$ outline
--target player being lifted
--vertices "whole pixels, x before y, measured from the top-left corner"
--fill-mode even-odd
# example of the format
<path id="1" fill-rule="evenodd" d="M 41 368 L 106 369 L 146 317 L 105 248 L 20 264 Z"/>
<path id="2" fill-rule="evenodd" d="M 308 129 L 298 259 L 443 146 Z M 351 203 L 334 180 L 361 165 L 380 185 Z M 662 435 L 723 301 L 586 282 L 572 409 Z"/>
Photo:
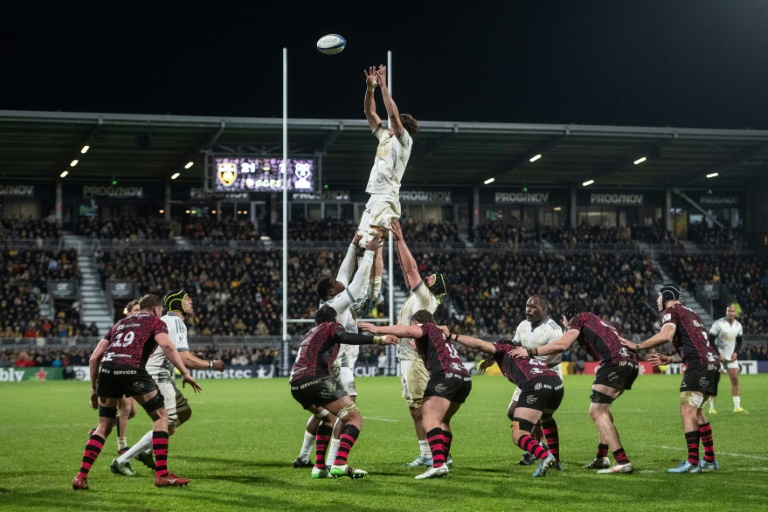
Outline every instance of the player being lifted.
<path id="1" fill-rule="evenodd" d="M 366 189 L 370 197 L 360 221 L 358 232 L 361 236 L 360 247 L 364 246 L 373 234 L 380 233 L 385 236 L 391 225 L 392 220 L 399 218 L 401 213 L 399 194 L 401 183 L 412 149 L 412 137 L 418 133 L 419 125 L 415 118 L 409 114 L 400 114 L 387 86 L 387 71 L 385 66 L 381 65 L 377 68 L 371 66 L 368 71 L 364 71 L 366 78 L 366 92 L 364 100 L 364 110 L 366 118 L 375 136 L 379 141 L 374 162 Z M 376 112 L 376 105 L 374 93 L 377 86 L 381 89 L 382 97 L 389 121 L 389 128 L 384 127 L 380 118 Z"/>
<path id="2" fill-rule="evenodd" d="M 357 325 L 352 306 L 358 299 L 367 296 L 371 269 L 376 252 L 381 252 L 382 241 L 378 236 L 368 240 L 365 254 L 356 273 L 354 272 L 357 248 L 360 235 L 356 234 L 343 260 L 336 278 L 326 277 L 318 280 L 315 291 L 320 301 L 320 307 L 327 305 L 334 309 L 337 315 L 336 321 L 342 325 L 347 332 L 358 333 Z M 294 461 L 293 466 L 297 468 L 313 466 L 309 461 L 309 454 L 315 441 L 316 432 L 322 422 L 338 423 L 328 453 L 329 457 L 335 455 L 340 443 L 341 424 L 328 414 L 327 410 L 320 409 L 308 419 L 305 430 L 303 444 L 299 455 Z M 359 346 L 342 344 L 334 361 L 333 372 L 344 390 L 354 400 L 357 395 L 354 379 L 354 366 L 359 353 Z"/>
<path id="3" fill-rule="evenodd" d="M 739 365 L 737 361 L 738 352 L 740 351 L 743 339 L 743 327 L 736 318 L 736 309 L 734 305 L 729 305 L 726 309 L 726 316 L 715 321 L 709 333 L 709 342 L 718 348 L 722 369 L 729 375 L 734 405 L 734 413 L 747 414 L 746 410 L 741 407 L 739 383 Z M 715 396 L 709 396 L 709 414 L 716 414 L 715 403 Z"/>
<path id="4" fill-rule="evenodd" d="M 187 337 L 187 330 L 184 320 L 185 316 L 194 316 L 194 307 L 192 299 L 181 289 L 169 291 L 164 298 L 163 302 L 167 312 L 161 319 L 166 324 L 170 340 L 176 348 L 186 367 L 200 370 L 209 369 L 223 371 L 226 367 L 222 360 L 204 360 L 190 353 Z M 150 356 L 146 365 L 147 372 L 157 384 L 159 390 L 163 397 L 168 416 L 168 434 L 173 435 L 178 427 L 191 417 L 192 411 L 186 398 L 176 386 L 174 382 L 173 366 L 159 346 Z M 130 460 L 136 458 L 151 469 L 156 468 L 151 454 L 152 444 L 152 432 L 150 431 L 136 444 L 112 462 L 110 469 L 112 473 L 133 476 L 134 472 L 130 466 Z"/>

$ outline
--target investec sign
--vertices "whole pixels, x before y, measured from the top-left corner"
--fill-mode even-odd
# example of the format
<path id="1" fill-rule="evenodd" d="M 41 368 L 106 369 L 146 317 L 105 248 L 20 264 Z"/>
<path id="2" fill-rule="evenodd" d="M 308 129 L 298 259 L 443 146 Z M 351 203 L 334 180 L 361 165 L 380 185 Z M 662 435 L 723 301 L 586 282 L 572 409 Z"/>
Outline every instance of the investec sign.
<path id="1" fill-rule="evenodd" d="M 495 195 L 495 204 L 547 204 L 550 193 L 513 193 L 497 192 Z"/>
<path id="2" fill-rule="evenodd" d="M 34 185 L 0 185 L 0 196 L 9 197 L 34 197 Z"/>
<path id="3" fill-rule="evenodd" d="M 637 205 L 639 206 L 643 204 L 643 194 L 622 194 L 600 193 L 592 193 L 590 196 L 590 204 L 597 205 Z"/>
<path id="4" fill-rule="evenodd" d="M 99 197 L 122 198 L 143 198 L 143 187 L 130 187 L 108 186 L 83 186 L 83 196 L 88 197 Z"/>

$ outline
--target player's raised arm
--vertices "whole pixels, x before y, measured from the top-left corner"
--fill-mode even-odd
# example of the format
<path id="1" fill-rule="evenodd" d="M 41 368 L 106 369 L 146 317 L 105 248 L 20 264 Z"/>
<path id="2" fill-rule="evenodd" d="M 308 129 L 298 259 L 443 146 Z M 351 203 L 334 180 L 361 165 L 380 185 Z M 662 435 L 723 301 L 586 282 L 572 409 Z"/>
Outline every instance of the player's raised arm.
<path id="1" fill-rule="evenodd" d="M 350 246 L 348 247 L 347 252 L 340 266 L 336 279 L 341 282 L 346 286 L 348 286 L 353 273 L 354 273 L 355 259 L 358 244 L 360 240 L 360 236 L 357 231 Z"/>
<path id="2" fill-rule="evenodd" d="M 350 304 L 356 300 L 367 295 L 371 268 L 376 249 L 382 246 L 382 241 L 380 237 L 376 236 L 369 241 L 366 245 L 366 251 L 353 280 L 347 288 L 347 299 L 351 300 Z"/>
<path id="3" fill-rule="evenodd" d="M 398 220 L 393 220 L 391 227 L 391 231 L 395 241 L 395 248 L 401 268 L 404 276 L 406 287 L 410 290 L 421 281 L 418 271 L 418 267 L 416 262 L 403 238 L 401 225 Z"/>
<path id="4" fill-rule="evenodd" d="M 364 102 L 364 111 L 369 124 L 372 130 L 374 130 L 381 125 L 381 120 L 376 112 L 375 97 L 374 95 L 375 89 L 378 84 L 378 77 L 375 67 L 370 67 L 368 71 L 364 71 L 366 78 L 366 92 Z"/>
<path id="5" fill-rule="evenodd" d="M 402 136 L 405 129 L 400 119 L 398 109 L 388 89 L 386 81 L 386 66 L 380 65 L 376 71 L 378 83 L 382 93 L 382 97 L 387 113 L 389 120 L 389 126 L 394 132 L 398 139 Z"/>

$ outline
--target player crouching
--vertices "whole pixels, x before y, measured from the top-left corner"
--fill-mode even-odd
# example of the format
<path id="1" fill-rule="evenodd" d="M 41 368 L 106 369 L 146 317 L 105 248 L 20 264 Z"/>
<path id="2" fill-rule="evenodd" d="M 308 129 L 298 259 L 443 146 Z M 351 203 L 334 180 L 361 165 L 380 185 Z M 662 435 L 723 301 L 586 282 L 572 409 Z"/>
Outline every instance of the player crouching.
<path id="1" fill-rule="evenodd" d="M 329 306 L 323 306 L 315 314 L 316 325 L 303 339 L 290 375 L 291 395 L 305 408 L 322 419 L 316 434 L 316 463 L 311 473 L 312 478 L 319 478 L 347 476 L 354 478 L 362 478 L 368 475 L 366 471 L 353 468 L 347 464 L 349 454 L 357 439 L 362 428 L 363 419 L 355 403 L 331 374 L 330 369 L 339 351 L 339 344 L 357 345 L 364 344 L 396 344 L 399 340 L 393 336 L 370 336 L 346 332 L 343 326 L 336 321 L 337 312 Z M 326 421 L 329 416 L 322 417 L 323 409 L 329 411 L 343 423 L 338 451 L 329 472 L 324 455 L 333 432 L 333 425 Z"/>

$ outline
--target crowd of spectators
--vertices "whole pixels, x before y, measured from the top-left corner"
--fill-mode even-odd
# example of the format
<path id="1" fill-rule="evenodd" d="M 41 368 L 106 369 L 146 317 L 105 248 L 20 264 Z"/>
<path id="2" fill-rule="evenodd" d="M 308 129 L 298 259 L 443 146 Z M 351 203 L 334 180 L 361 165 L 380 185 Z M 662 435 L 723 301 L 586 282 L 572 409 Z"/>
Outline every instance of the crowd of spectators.
<path id="1" fill-rule="evenodd" d="M 720 283 L 725 286 L 721 291 L 721 299 L 714 306 L 724 314 L 726 304 L 725 300 L 738 303 L 741 309 L 739 320 L 748 334 L 768 333 L 768 266 L 755 254 L 735 253 L 671 254 L 661 256 L 661 263 L 681 286 L 694 295 L 696 283 Z M 720 314 L 715 314 L 718 319 Z"/>
<path id="2" fill-rule="evenodd" d="M 197 218 L 191 219 L 183 224 L 181 228 L 181 235 L 193 240 L 205 242 L 218 241 L 258 241 L 261 235 L 257 226 L 248 220 L 221 216 L 223 217 Z"/>
<path id="3" fill-rule="evenodd" d="M 109 240 L 114 243 L 126 241 L 155 240 L 170 240 L 173 236 L 173 230 L 170 223 L 158 217 L 123 217 L 104 220 L 95 217 L 89 218 L 81 216 L 78 233 L 88 238 L 102 240 Z"/>
<path id="4" fill-rule="evenodd" d="M 73 348 L 46 348 L 24 349 L 10 349 L 0 350 L 0 367 L 56 367 L 79 366 L 87 366 L 90 355 L 90 351 Z"/>
<path id="5" fill-rule="evenodd" d="M 15 219 L 11 218 L 7 219 L 0 219 L 0 239 L 33 239 L 42 240 L 57 239 L 61 238 L 62 232 L 61 227 L 53 214 L 43 219 Z"/>
<path id="6" fill-rule="evenodd" d="M 732 249 L 737 249 L 748 244 L 742 230 L 736 228 L 726 227 L 722 227 L 714 225 L 710 227 L 706 222 L 701 222 L 692 224 L 688 228 L 688 238 L 699 245 L 704 247 L 715 246 L 727 246 Z"/>
<path id="7" fill-rule="evenodd" d="M 341 242 L 351 240 L 358 225 L 349 219 L 327 219 L 325 220 L 298 220 L 289 222 L 288 233 L 289 241 L 297 242 L 312 241 L 332 241 Z M 417 243 L 430 243 L 434 244 L 455 243 L 461 241 L 456 223 L 452 222 L 435 222 L 419 223 L 409 219 L 401 219 L 401 225 L 405 237 Z M 277 232 L 277 238 L 281 238 Z"/>
<path id="8" fill-rule="evenodd" d="M 529 296 L 539 293 L 548 298 L 551 304 L 550 316 L 559 321 L 559 312 L 566 303 L 575 300 L 582 302 L 588 310 L 609 321 L 626 335 L 644 336 L 652 334 L 658 326 L 657 314 L 652 306 L 652 285 L 661 281 L 661 277 L 651 263 L 641 255 L 585 252 L 530 253 L 491 251 L 414 253 L 422 275 L 438 272 L 444 273 L 451 284 L 450 302 L 452 315 L 449 322 L 462 331 L 481 336 L 496 334 L 512 335 L 517 325 L 524 317 L 524 305 Z"/>

